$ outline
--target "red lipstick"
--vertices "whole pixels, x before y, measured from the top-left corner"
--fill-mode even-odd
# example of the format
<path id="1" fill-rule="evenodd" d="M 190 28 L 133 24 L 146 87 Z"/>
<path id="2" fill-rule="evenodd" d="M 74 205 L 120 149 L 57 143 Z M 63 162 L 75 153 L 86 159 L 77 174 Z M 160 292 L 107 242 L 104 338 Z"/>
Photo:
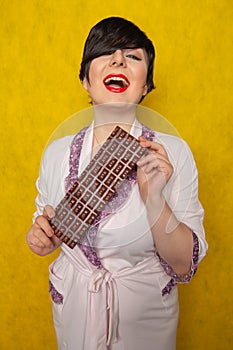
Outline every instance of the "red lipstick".
<path id="1" fill-rule="evenodd" d="M 107 90 L 114 93 L 121 93 L 125 91 L 126 91 L 130 84 L 130 83 L 127 77 L 123 74 L 109 74 L 104 78 L 103 82 Z"/>

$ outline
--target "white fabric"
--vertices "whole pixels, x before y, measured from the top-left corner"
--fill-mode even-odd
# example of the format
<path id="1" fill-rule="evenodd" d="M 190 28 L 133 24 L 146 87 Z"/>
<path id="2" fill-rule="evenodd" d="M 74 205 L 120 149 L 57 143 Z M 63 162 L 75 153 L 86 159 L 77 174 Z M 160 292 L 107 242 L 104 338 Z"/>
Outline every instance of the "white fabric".
<path id="1" fill-rule="evenodd" d="M 95 243 L 97 254 L 100 258 L 105 270 L 97 272 L 95 267 L 89 263 L 77 246 L 72 250 L 63 244 L 61 253 L 57 260 L 50 266 L 50 279 L 54 286 L 64 297 L 63 305 L 53 304 L 54 320 L 57 336 L 59 349 L 80 350 L 174 350 L 178 315 L 177 287 L 173 289 L 170 295 L 162 297 L 161 292 L 170 279 L 163 270 L 154 252 L 154 246 L 152 236 L 147 219 L 145 208 L 141 200 L 137 184 L 135 185 L 125 205 L 109 218 L 101 223 Z M 174 168 L 174 172 L 164 191 L 165 198 L 179 220 L 189 226 L 198 235 L 200 252 L 199 261 L 204 257 L 207 249 L 202 223 L 203 219 L 203 209 L 198 200 L 197 170 L 191 153 L 186 143 L 177 137 L 156 133 L 156 141 L 164 145 Z M 40 176 L 37 183 L 39 193 L 36 200 L 37 210 L 35 217 L 41 214 L 45 205 L 49 204 L 55 207 L 64 195 L 64 180 L 69 172 L 69 147 L 74 136 L 69 136 L 56 141 L 47 148 L 42 161 Z M 79 174 L 83 171 L 90 159 L 93 129 L 91 125 L 85 136 L 80 159 Z M 136 120 L 130 132 L 137 138 L 141 133 L 141 126 Z"/>

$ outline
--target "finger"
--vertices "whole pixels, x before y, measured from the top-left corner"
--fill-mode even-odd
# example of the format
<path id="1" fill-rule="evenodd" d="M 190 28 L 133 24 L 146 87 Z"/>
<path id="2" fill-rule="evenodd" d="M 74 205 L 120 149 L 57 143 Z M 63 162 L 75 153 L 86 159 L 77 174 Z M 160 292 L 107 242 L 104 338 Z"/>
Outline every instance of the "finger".
<path id="1" fill-rule="evenodd" d="M 163 173 L 166 178 L 170 177 L 172 175 L 173 171 L 173 167 L 165 162 L 161 161 L 162 162 L 156 163 L 157 162 L 151 163 L 143 169 L 146 174 L 150 174 L 150 173 L 154 174 L 155 171 L 162 173 Z"/>
<path id="2" fill-rule="evenodd" d="M 52 241 L 46 236 L 44 235 L 43 239 L 42 237 L 40 238 L 35 236 L 29 241 L 28 242 L 29 246 L 33 247 L 42 248 L 50 248 L 50 249 L 54 247 L 54 245 Z"/>
<path id="3" fill-rule="evenodd" d="M 167 180 L 168 179 L 169 179 L 173 172 L 173 166 L 165 159 L 158 159 L 154 157 L 154 159 L 144 165 L 140 166 L 139 169 L 141 169 L 145 174 L 146 175 L 152 175 L 154 176 L 156 172 L 164 173 L 163 174 Z"/>
<path id="4" fill-rule="evenodd" d="M 159 163 L 157 159 L 153 159 L 152 161 L 144 163 L 145 164 L 140 164 L 140 168 L 146 173 L 150 173 L 153 170 L 157 169 L 159 167 Z"/>
<path id="5" fill-rule="evenodd" d="M 141 136 L 139 137 L 139 141 L 142 147 L 145 147 L 150 149 L 150 151 L 153 151 L 161 153 L 166 156 L 167 156 L 167 153 L 163 145 L 157 142 L 148 140 Z"/>
<path id="6" fill-rule="evenodd" d="M 27 235 L 27 239 L 28 245 L 32 247 L 45 248 L 52 248 L 54 245 L 50 238 L 46 235 L 44 231 L 42 231 L 40 227 L 36 224 L 35 224 L 33 228 L 29 231 Z"/>
<path id="7" fill-rule="evenodd" d="M 41 229 L 42 229 L 47 236 L 50 237 L 54 235 L 54 232 L 52 228 L 49 223 L 48 219 L 45 217 L 41 215 L 36 218 L 35 222 L 40 228 Z"/>
<path id="8" fill-rule="evenodd" d="M 44 208 L 43 212 L 43 216 L 44 216 L 49 219 L 49 218 L 53 218 L 55 216 L 55 212 L 52 206 L 48 205 L 47 204 Z"/>
<path id="9" fill-rule="evenodd" d="M 62 241 L 56 236 L 54 235 L 50 238 L 54 246 L 58 246 L 61 245 Z"/>
<path id="10" fill-rule="evenodd" d="M 150 165 L 150 163 L 157 164 L 158 166 L 160 162 L 164 162 L 168 164 L 170 164 L 170 162 L 168 158 L 163 155 L 159 153 L 153 154 L 151 153 L 141 158 L 137 163 L 137 165 L 141 167 L 143 166 Z"/>

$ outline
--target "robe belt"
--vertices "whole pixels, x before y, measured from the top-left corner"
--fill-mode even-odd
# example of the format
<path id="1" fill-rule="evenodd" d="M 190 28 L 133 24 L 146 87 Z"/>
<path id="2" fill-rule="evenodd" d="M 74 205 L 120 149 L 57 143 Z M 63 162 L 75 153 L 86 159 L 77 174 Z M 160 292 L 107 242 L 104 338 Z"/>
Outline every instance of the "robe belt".
<path id="1" fill-rule="evenodd" d="M 88 287 L 88 291 L 91 293 L 103 293 L 106 289 L 106 299 L 104 296 L 104 300 L 106 300 L 107 324 L 106 335 L 106 345 L 108 346 L 113 343 L 117 342 L 118 335 L 119 313 L 118 295 L 117 286 L 116 280 L 120 280 L 132 275 L 146 271 L 149 269 L 153 268 L 153 272 L 161 272 L 162 269 L 156 258 L 154 256 L 146 258 L 134 266 L 126 268 L 122 270 L 111 273 L 105 269 L 93 269 L 93 267 L 81 253 L 80 259 L 75 258 L 70 254 L 65 254 L 70 262 L 81 274 L 86 276 L 89 280 Z"/>
<path id="2" fill-rule="evenodd" d="M 119 313 L 118 296 L 116 283 L 110 272 L 107 271 L 103 269 L 94 271 L 91 277 L 88 288 L 89 292 L 98 293 L 102 287 L 103 283 L 105 285 L 107 296 L 107 304 L 106 306 L 108 314 L 107 330 L 106 343 L 107 346 L 113 343 L 117 342 L 117 332 L 119 320 Z"/>

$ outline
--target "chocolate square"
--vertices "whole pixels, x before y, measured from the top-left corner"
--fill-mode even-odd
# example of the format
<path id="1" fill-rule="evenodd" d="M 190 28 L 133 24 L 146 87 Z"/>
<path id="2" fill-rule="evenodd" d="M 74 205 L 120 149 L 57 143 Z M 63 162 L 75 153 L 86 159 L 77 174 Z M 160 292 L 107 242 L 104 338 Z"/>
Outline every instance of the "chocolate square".
<path id="1" fill-rule="evenodd" d="M 89 203 L 88 204 L 89 207 L 91 208 L 95 208 L 96 207 L 98 202 L 99 202 L 99 198 L 95 195 L 94 197 L 93 195 Z"/>
<path id="2" fill-rule="evenodd" d="M 110 159 L 106 165 L 106 168 L 110 170 L 113 168 L 114 168 L 115 164 L 117 163 L 117 159 L 115 158 L 110 158 Z"/>
<path id="3" fill-rule="evenodd" d="M 78 232 L 78 231 L 82 224 L 82 221 L 80 220 L 76 220 L 72 226 L 70 228 L 71 232 L 75 233 Z"/>
<path id="4" fill-rule="evenodd" d="M 104 185 L 102 185 L 98 190 L 97 194 L 98 194 L 99 197 L 103 197 L 104 193 L 107 191 L 108 187 Z"/>
<path id="5" fill-rule="evenodd" d="M 99 175 L 97 180 L 96 178 L 89 188 L 89 190 L 93 193 L 95 193 L 100 186 L 101 185 L 101 181 L 99 181 Z"/>
<path id="6" fill-rule="evenodd" d="M 118 163 L 114 169 L 113 171 L 115 175 L 116 173 L 117 175 L 121 172 L 124 167 L 124 164 L 122 162 L 118 162 Z"/>
<path id="7" fill-rule="evenodd" d="M 115 154 L 118 159 L 123 157 L 123 155 L 125 151 L 125 147 L 121 146 L 117 149 L 117 150 Z"/>
<path id="8" fill-rule="evenodd" d="M 100 158 L 98 160 L 99 164 L 104 165 L 107 163 L 111 155 L 110 153 L 106 152 L 104 152 Z"/>
<path id="9" fill-rule="evenodd" d="M 68 243 L 67 245 L 72 249 L 77 245 L 78 241 L 78 240 L 76 237 L 75 239 Z"/>
<path id="10" fill-rule="evenodd" d="M 83 221 L 85 221 L 87 217 L 90 212 L 90 211 L 86 206 L 86 209 L 85 207 L 79 215 L 80 219 Z"/>
<path id="11" fill-rule="evenodd" d="M 63 221 L 68 213 L 68 210 L 63 208 L 64 209 L 61 209 L 58 213 L 58 217 L 57 217 L 59 221 Z"/>
<path id="12" fill-rule="evenodd" d="M 112 198 L 112 197 L 115 192 L 110 190 L 104 195 L 103 200 L 107 202 Z"/>
<path id="13" fill-rule="evenodd" d="M 99 173 L 98 179 L 101 181 L 105 179 L 108 174 L 108 169 L 106 169 L 104 168 L 100 174 Z"/>
<path id="14" fill-rule="evenodd" d="M 87 204 L 90 200 L 92 196 L 92 193 L 88 191 L 86 191 L 82 197 L 82 202 L 85 204 Z"/>
<path id="15" fill-rule="evenodd" d="M 110 143 L 109 144 L 109 148 L 108 149 L 110 153 L 113 153 L 116 149 L 118 146 L 118 142 L 115 140 L 114 140 Z"/>
<path id="16" fill-rule="evenodd" d="M 82 195 L 82 193 L 80 189 L 78 187 L 74 193 L 73 191 L 73 196 L 77 198 L 78 200 Z"/>
<path id="17" fill-rule="evenodd" d="M 72 188 L 70 188 L 68 192 L 71 193 L 75 192 L 78 185 L 78 181 L 75 181 L 75 182 Z"/>
<path id="18" fill-rule="evenodd" d="M 87 220 L 86 221 L 87 224 L 90 225 L 92 224 L 96 217 L 96 213 L 92 212 L 89 216 Z"/>
<path id="19" fill-rule="evenodd" d="M 93 164 L 92 171 L 92 173 L 94 176 L 97 175 L 102 168 L 102 165 L 97 163 L 98 164 Z"/>
<path id="20" fill-rule="evenodd" d="M 70 197 L 72 198 L 68 200 L 68 206 L 69 208 L 73 208 L 76 203 L 77 203 L 77 199 L 73 197 Z"/>
<path id="21" fill-rule="evenodd" d="M 91 182 L 92 182 L 93 178 L 94 177 L 88 174 L 85 178 L 82 183 L 84 187 L 88 187 Z"/>
<path id="22" fill-rule="evenodd" d="M 67 217 L 64 222 L 64 224 L 66 227 L 71 225 L 72 223 L 75 219 L 75 215 L 72 213 L 70 213 Z"/>
<path id="23" fill-rule="evenodd" d="M 80 202 L 78 202 L 77 205 L 73 210 L 74 214 L 77 215 L 81 212 L 84 206 L 85 205 Z"/>
<path id="24" fill-rule="evenodd" d="M 105 179 L 105 184 L 109 187 L 111 187 L 111 185 L 115 179 L 115 175 L 111 173 L 110 173 L 106 180 Z"/>

